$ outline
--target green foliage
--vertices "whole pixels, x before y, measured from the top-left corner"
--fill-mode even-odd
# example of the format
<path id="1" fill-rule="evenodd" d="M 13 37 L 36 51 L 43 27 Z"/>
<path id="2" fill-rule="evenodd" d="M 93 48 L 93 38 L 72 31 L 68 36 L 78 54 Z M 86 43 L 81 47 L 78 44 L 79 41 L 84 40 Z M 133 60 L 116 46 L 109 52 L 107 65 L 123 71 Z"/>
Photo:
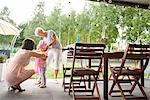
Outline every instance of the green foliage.
<path id="1" fill-rule="evenodd" d="M 7 57 L 5 55 L 1 54 L 0 55 L 0 63 L 4 63 L 6 61 Z"/>
<path id="2" fill-rule="evenodd" d="M 35 36 L 34 33 L 35 28 L 41 26 L 39 27 L 43 27 L 46 31 L 51 29 L 55 30 L 60 39 L 63 46 L 74 43 L 76 41 L 77 37 L 80 37 L 82 42 L 99 43 L 101 42 L 102 37 L 108 38 L 107 39 L 107 44 L 109 48 L 113 42 L 114 43 L 115 43 L 118 36 L 118 29 L 115 25 L 120 25 L 120 27 L 127 27 L 126 31 L 123 32 L 121 38 L 127 41 L 127 42 L 138 43 L 140 39 L 141 41 L 142 39 L 142 43 L 148 43 L 150 42 L 149 38 L 150 38 L 149 32 L 150 34 L 150 10 L 148 10 L 137 8 L 119 6 L 111 5 L 103 3 L 97 3 L 93 2 L 86 5 L 82 13 L 76 13 L 76 11 L 72 10 L 67 14 L 62 13 L 62 11 L 61 4 L 57 5 L 49 15 L 45 16 L 44 13 L 44 2 L 39 2 L 39 3 L 35 9 L 34 15 L 33 19 L 26 23 L 26 26 L 24 26 L 23 37 L 21 37 L 22 39 L 28 37 L 29 37 L 33 38 L 36 42 L 37 43 L 38 42 L 40 38 Z M 21 41 L 21 39 L 17 41 Z"/>
<path id="3" fill-rule="evenodd" d="M 42 1 L 40 1 L 37 5 L 34 12 L 34 16 L 32 20 L 28 22 L 24 25 L 22 33 L 23 35 L 21 38 L 21 39 L 26 38 L 33 38 L 34 39 L 36 44 L 38 44 L 38 41 L 42 38 L 40 38 L 36 36 L 35 36 L 34 32 L 37 26 L 38 27 L 45 27 L 46 21 L 44 13 L 44 2 Z"/>
<path id="4" fill-rule="evenodd" d="M 10 45 L 13 38 L 13 36 L 0 35 L 0 48 L 5 48 L 5 45 L 11 46 Z"/>
<path id="5" fill-rule="evenodd" d="M 4 6 L 2 10 L 0 12 L 0 19 L 4 20 L 13 24 L 14 26 L 15 24 L 15 23 L 10 17 L 10 11 L 8 7 L 6 6 Z"/>

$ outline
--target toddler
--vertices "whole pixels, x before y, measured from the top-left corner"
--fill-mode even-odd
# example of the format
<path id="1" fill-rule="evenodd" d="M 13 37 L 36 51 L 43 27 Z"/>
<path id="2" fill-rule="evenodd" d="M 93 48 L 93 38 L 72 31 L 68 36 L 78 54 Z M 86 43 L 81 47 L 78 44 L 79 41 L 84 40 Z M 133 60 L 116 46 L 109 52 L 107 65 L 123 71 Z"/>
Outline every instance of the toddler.
<path id="1" fill-rule="evenodd" d="M 46 74 L 45 76 L 46 68 L 46 59 L 36 58 L 35 59 L 35 70 L 34 68 L 35 72 L 35 73 L 40 74 L 40 78 L 37 84 L 40 88 L 45 88 L 46 86 Z M 40 41 L 38 47 L 39 45 L 39 52 L 45 52 L 46 47 L 47 45 L 45 41 L 43 40 Z"/>

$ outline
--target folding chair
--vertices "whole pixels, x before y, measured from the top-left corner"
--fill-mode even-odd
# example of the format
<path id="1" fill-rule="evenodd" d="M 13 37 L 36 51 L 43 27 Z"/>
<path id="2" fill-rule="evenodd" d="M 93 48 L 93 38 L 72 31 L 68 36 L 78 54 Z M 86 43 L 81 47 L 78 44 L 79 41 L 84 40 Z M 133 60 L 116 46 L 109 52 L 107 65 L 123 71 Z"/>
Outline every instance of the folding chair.
<path id="1" fill-rule="evenodd" d="M 130 76 L 129 75 L 125 75 L 128 77 L 123 76 L 121 77 L 122 79 L 127 78 L 129 79 L 127 80 L 131 80 Z M 112 80 L 113 76 L 113 74 L 111 73 L 108 80 Z M 109 62 L 109 67 L 110 69 L 113 68 L 110 64 Z M 121 68 L 118 66 L 116 67 L 114 68 Z M 132 84 L 132 82 L 130 81 L 131 86 Z M 125 68 L 124 66 L 123 68 Z"/>
<path id="2" fill-rule="evenodd" d="M 121 57 L 121 61 L 122 59 L 120 67 L 112 67 L 110 68 L 113 78 L 113 83 L 110 89 L 109 94 L 110 96 L 112 93 L 113 92 L 120 92 L 123 99 L 124 100 L 128 99 L 127 98 L 127 95 L 125 95 L 125 92 L 128 92 L 130 96 L 131 96 L 136 86 L 137 85 L 142 93 L 143 95 L 143 97 L 136 97 L 134 96 L 136 98 L 138 98 L 138 100 L 142 98 L 147 99 L 147 96 L 142 86 L 139 82 L 140 78 L 141 80 L 141 76 L 144 72 L 144 71 L 146 68 L 148 64 L 150 55 L 150 45 L 133 44 L 129 44 L 124 52 L 124 54 L 122 58 Z M 142 67 L 134 68 L 126 68 L 127 59 L 129 62 L 129 60 L 142 61 L 143 63 L 144 64 L 140 66 Z M 131 84 L 131 89 L 123 89 L 123 87 L 121 83 L 126 84 L 126 83 L 130 83 L 132 80 L 133 84 Z M 120 79 L 122 78 L 119 78 L 123 76 L 128 76 L 132 77 L 132 79 L 126 78 L 128 79 Z M 116 84 L 117 84 L 117 85 L 119 89 L 120 90 L 114 90 L 114 88 Z M 127 88 L 130 87 L 130 86 L 125 87 Z M 134 48 L 135 49 L 130 49 L 130 48 Z M 133 95 L 132 97 L 133 99 Z M 129 96 L 128 98 L 130 98 Z"/>
<path id="3" fill-rule="evenodd" d="M 63 59 L 62 63 L 63 69 L 63 84 L 62 84 L 64 88 L 64 91 L 67 91 L 65 90 L 69 88 L 69 82 L 66 82 L 69 77 L 70 80 L 71 72 L 71 65 L 70 67 L 68 63 L 72 62 L 73 58 L 73 51 L 75 50 L 71 49 L 67 48 L 68 49 L 63 49 L 63 54 L 62 52 L 63 57 L 62 61 Z"/>
<path id="4" fill-rule="evenodd" d="M 71 77 L 70 81 L 69 94 L 69 96 L 71 92 L 72 92 L 74 100 L 100 100 L 100 94 L 98 89 L 97 80 L 100 70 L 102 63 L 103 56 L 104 52 L 105 46 L 104 44 L 96 44 L 80 43 L 76 43 L 75 46 L 73 59 L 73 63 Z M 83 61 L 83 65 L 79 67 L 78 60 L 82 60 Z M 74 84 L 77 82 L 81 82 L 79 87 Z M 90 84 L 92 85 L 92 88 L 87 88 L 87 84 Z M 97 96 L 94 95 L 94 91 L 95 89 L 97 93 Z M 84 62 L 88 62 L 88 68 L 84 63 Z M 90 83 L 94 83 L 92 84 Z"/>
<path id="5" fill-rule="evenodd" d="M 70 78 L 71 76 L 71 71 L 72 65 L 71 65 L 73 61 L 73 55 L 74 49 L 72 48 L 65 48 L 67 49 L 63 49 L 63 55 L 62 53 L 63 57 L 62 65 L 63 67 L 63 81 L 62 86 L 64 87 L 64 91 L 66 91 L 66 89 L 69 89 Z M 76 83 L 78 85 L 81 83 L 78 83 L 80 82 Z M 81 63 L 82 65 L 82 62 Z"/>

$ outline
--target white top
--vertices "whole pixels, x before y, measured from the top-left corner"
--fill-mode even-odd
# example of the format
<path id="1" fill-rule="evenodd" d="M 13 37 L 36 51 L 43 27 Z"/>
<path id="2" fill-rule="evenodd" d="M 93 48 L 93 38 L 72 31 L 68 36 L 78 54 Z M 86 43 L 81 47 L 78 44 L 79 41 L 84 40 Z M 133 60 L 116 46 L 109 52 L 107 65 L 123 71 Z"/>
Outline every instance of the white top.
<path id="1" fill-rule="evenodd" d="M 56 32 L 52 31 L 54 30 L 50 30 L 46 33 L 48 33 L 46 37 L 45 36 L 43 40 L 46 41 L 47 45 L 48 44 L 52 41 L 51 39 L 53 35 L 54 33 L 56 37 L 56 43 L 52 44 L 51 48 L 61 49 L 61 45 L 60 42 L 57 37 Z"/>

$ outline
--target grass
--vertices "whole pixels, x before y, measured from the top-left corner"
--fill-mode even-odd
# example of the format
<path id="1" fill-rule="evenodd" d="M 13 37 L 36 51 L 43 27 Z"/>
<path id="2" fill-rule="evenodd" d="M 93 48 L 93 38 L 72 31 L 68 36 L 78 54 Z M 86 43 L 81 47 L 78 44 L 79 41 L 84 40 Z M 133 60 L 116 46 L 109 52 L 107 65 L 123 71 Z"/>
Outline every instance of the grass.
<path id="1" fill-rule="evenodd" d="M 47 67 L 46 76 L 47 80 L 49 78 L 54 78 L 54 70 L 51 68 Z M 63 78 L 63 69 L 61 63 L 59 68 L 61 69 L 59 69 L 58 78 Z M 34 60 L 31 60 L 29 66 L 29 68 L 34 68 L 34 62 L 35 64 Z M 30 78 L 34 79 L 38 79 L 40 75 L 35 74 Z M 71 61 L 64 66 L 72 66 L 72 62 Z M 79 63 L 78 63 L 74 66 L 78 66 L 81 64 Z M 68 71 L 67 73 L 69 73 Z"/>
<path id="2" fill-rule="evenodd" d="M 55 77 L 54 76 L 53 72 L 54 74 L 53 69 L 47 69 L 46 73 L 46 77 L 47 79 Z M 35 74 L 30 78 L 34 79 L 38 79 L 40 75 Z M 62 78 L 63 73 L 62 72 L 64 71 L 60 70 L 59 71 L 58 78 Z"/>
<path id="3" fill-rule="evenodd" d="M 48 67 L 46 73 L 46 77 L 47 79 L 55 77 L 54 76 L 54 70 L 53 69 Z M 59 75 L 58 73 L 58 78 L 62 78 L 63 76 L 63 69 L 61 64 L 60 63 Z M 118 66 L 120 63 L 117 61 L 111 61 L 111 65 L 114 66 Z M 129 63 L 128 62 L 126 66 L 136 66 L 138 65 L 132 62 Z M 32 59 L 29 65 L 31 67 L 29 68 L 34 68 L 34 62 Z M 31 77 L 33 79 L 38 79 L 39 77 L 40 76 L 36 74 Z M 71 61 L 68 63 L 67 64 L 66 66 L 72 66 L 72 62 Z M 79 66 L 80 65 L 79 61 L 75 66 Z M 145 72 L 145 76 L 148 76 L 146 77 L 150 76 L 150 74 L 146 74 Z M 108 73 L 110 76 L 110 71 Z M 85 66 L 87 65 L 82 65 Z"/>
<path id="4" fill-rule="evenodd" d="M 47 68 L 46 75 L 47 80 L 49 78 L 53 78 L 54 76 L 53 72 L 54 74 L 54 70 L 51 68 Z M 63 72 L 62 68 L 60 68 L 58 76 L 58 78 L 62 78 L 63 74 Z M 40 75 L 36 74 L 35 74 L 30 78 L 34 79 L 38 79 Z M 29 65 L 30 68 L 34 68 L 34 61 L 31 60 L 30 64 Z"/>

